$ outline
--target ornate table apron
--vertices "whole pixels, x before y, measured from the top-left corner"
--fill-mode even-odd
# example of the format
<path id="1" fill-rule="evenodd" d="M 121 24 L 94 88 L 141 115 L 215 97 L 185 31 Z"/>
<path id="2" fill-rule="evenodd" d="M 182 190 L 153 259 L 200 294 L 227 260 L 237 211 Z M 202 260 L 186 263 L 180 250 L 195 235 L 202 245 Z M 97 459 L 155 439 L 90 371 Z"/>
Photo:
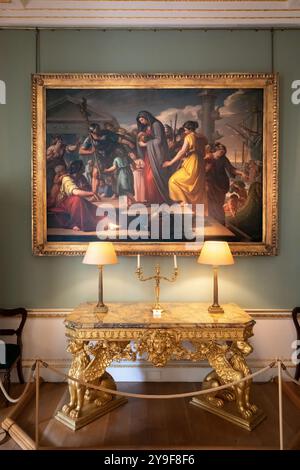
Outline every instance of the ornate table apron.
<path id="1" fill-rule="evenodd" d="M 162 318 L 152 318 L 152 304 L 138 303 L 114 303 L 109 305 L 109 310 L 103 321 L 93 310 L 95 304 L 85 303 L 76 308 L 65 320 L 66 334 L 69 341 L 68 350 L 72 355 L 72 362 L 68 375 L 83 382 L 115 390 L 116 386 L 113 377 L 105 370 L 113 361 L 128 360 L 134 361 L 141 355 L 146 355 L 148 360 L 156 367 L 164 367 L 170 359 L 198 361 L 207 360 L 213 370 L 203 379 L 202 388 L 209 389 L 239 380 L 251 373 L 244 358 L 254 350 L 247 340 L 253 335 L 253 327 L 255 323 L 247 313 L 234 304 L 224 305 L 224 314 L 211 314 L 207 311 L 208 303 L 173 303 L 165 304 Z M 247 380 L 227 389 L 210 393 L 191 400 L 192 404 L 218 415 L 250 431 L 266 417 L 250 400 L 251 380 Z M 115 408 L 126 403 L 127 399 L 90 388 L 73 380 L 68 380 L 70 401 L 56 414 L 56 418 L 72 429 L 76 430 Z"/>

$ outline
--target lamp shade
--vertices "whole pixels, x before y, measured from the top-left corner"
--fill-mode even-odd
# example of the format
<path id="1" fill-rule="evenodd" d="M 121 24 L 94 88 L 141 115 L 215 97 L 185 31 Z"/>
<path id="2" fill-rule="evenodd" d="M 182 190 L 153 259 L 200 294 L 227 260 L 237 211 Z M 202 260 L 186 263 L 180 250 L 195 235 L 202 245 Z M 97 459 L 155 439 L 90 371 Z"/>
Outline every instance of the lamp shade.
<path id="1" fill-rule="evenodd" d="M 83 260 L 84 264 L 96 265 L 100 266 L 101 265 L 115 264 L 119 262 L 118 261 L 113 244 L 110 242 L 90 242 Z"/>
<path id="2" fill-rule="evenodd" d="M 206 264 L 215 266 L 228 265 L 234 264 L 234 260 L 228 244 L 227 242 L 217 241 L 208 241 L 204 243 L 198 259 L 198 263 L 202 264 Z"/>

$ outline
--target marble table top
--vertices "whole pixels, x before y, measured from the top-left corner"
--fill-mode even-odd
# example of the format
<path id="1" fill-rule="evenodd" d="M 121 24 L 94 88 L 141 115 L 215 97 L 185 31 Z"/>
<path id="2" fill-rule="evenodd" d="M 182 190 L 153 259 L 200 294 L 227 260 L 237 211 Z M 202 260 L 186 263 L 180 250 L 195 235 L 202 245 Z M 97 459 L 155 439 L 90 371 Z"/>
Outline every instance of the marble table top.
<path id="1" fill-rule="evenodd" d="M 149 303 L 136 302 L 108 303 L 108 312 L 103 316 L 94 312 L 95 303 L 91 302 L 85 302 L 74 309 L 72 313 L 67 316 L 65 323 L 67 328 L 84 329 L 105 329 L 148 328 L 189 328 L 198 327 L 209 328 L 242 328 L 255 323 L 247 313 L 237 305 L 232 303 L 222 305 L 225 313 L 219 314 L 212 314 L 208 312 L 209 303 L 189 302 L 162 302 L 163 312 L 161 318 L 153 318 L 152 310 L 153 304 Z"/>

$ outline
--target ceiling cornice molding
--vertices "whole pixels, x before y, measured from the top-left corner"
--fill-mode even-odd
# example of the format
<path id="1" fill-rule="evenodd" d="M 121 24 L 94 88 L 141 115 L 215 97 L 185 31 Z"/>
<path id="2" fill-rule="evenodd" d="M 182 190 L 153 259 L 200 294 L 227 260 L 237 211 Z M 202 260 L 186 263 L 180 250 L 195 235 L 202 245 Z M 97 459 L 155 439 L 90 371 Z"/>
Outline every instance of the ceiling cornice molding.
<path id="1" fill-rule="evenodd" d="M 0 0 L 0 27 L 60 27 L 93 28 L 120 27 L 125 28 L 162 27 L 171 28 L 248 27 L 300 27 L 300 0 L 251 0 L 246 2 L 239 0 L 209 0 L 203 1 L 193 0 L 73 0 Z"/>

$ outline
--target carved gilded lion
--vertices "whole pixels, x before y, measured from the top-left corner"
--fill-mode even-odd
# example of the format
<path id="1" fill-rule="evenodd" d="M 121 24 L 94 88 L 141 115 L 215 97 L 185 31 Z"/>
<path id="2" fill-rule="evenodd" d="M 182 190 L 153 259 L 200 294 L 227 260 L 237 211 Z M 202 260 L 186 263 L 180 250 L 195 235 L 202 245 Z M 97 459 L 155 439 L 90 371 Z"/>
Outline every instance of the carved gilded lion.
<path id="1" fill-rule="evenodd" d="M 86 385 L 79 383 L 71 379 L 68 379 L 68 383 L 70 398 L 69 403 L 63 406 L 62 411 L 64 414 L 68 415 L 73 419 L 80 417 L 83 406 L 88 403 L 93 403 L 98 406 L 100 406 L 113 399 L 113 395 L 100 391 L 86 388 Z M 90 376 L 90 369 L 91 361 L 88 352 L 88 342 L 85 342 L 77 340 L 70 341 L 67 349 L 72 355 L 72 360 L 71 367 L 68 374 L 77 380 L 86 381 L 87 370 L 89 370 L 89 374 Z M 102 386 L 109 389 L 114 390 L 117 388 L 111 375 L 106 372 L 102 373 L 100 370 L 101 375 L 88 381 L 94 385 Z"/>
<path id="2" fill-rule="evenodd" d="M 225 352 L 224 347 L 217 344 L 212 343 L 207 353 L 207 357 L 211 365 L 215 369 L 206 376 L 202 385 L 203 389 L 215 388 L 221 385 L 239 380 L 252 373 L 245 361 L 244 357 L 250 354 L 253 350 L 252 346 L 245 341 L 236 341 Z M 259 410 L 257 407 L 250 403 L 250 392 L 251 378 L 234 386 L 224 390 L 209 393 L 208 395 L 204 395 L 204 399 L 214 406 L 221 407 L 224 405 L 224 400 L 231 401 L 236 400 L 238 411 L 245 419 L 248 419 Z"/>

